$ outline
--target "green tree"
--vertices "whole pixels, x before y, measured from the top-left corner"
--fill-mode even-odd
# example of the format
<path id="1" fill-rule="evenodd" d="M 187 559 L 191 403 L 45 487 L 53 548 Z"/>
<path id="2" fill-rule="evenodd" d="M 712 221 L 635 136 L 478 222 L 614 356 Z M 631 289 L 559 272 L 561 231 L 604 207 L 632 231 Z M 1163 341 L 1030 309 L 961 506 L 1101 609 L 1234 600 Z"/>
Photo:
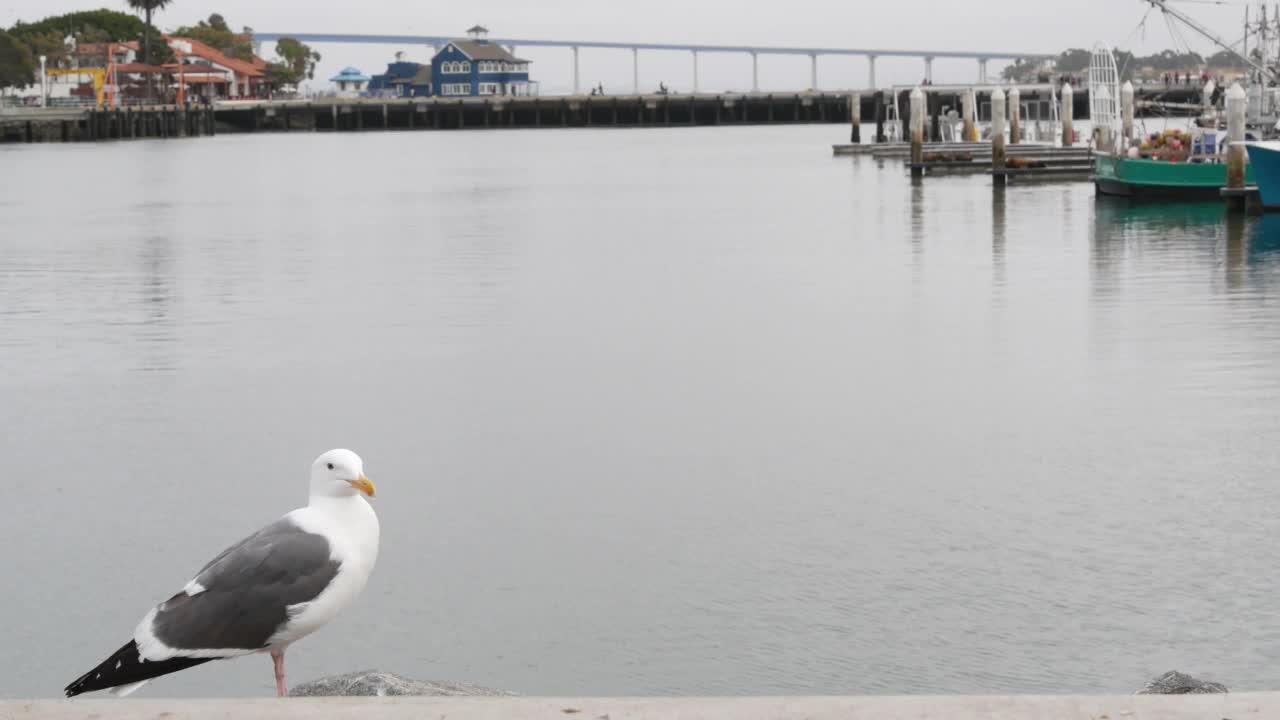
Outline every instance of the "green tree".
<path id="1" fill-rule="evenodd" d="M 149 37 L 149 43 L 151 47 L 151 63 L 155 65 L 162 65 L 172 63 L 176 61 L 176 56 L 165 39 L 163 34 L 157 28 L 152 28 L 143 32 Z M 146 44 L 145 40 L 139 44 Z"/>
<path id="2" fill-rule="evenodd" d="M 252 30 L 246 27 L 242 33 L 236 33 L 231 30 L 224 17 L 214 12 L 207 20 L 202 20 L 195 26 L 186 26 L 178 28 L 172 35 L 196 40 L 216 49 L 231 57 L 245 61 L 253 61 L 253 41 Z"/>
<path id="3" fill-rule="evenodd" d="M 69 35 L 78 37 L 84 34 L 94 34 L 94 39 L 85 42 L 120 42 L 140 39 L 145 28 L 144 23 L 133 14 L 103 9 L 91 11 L 82 11 L 47 17 L 34 23 L 16 23 L 10 32 L 24 41 L 28 36 L 53 32 L 58 33 L 62 38 Z"/>
<path id="4" fill-rule="evenodd" d="M 64 36 L 54 30 L 41 33 L 31 34 L 22 39 L 34 58 L 46 55 L 48 67 L 54 68 L 68 66 L 68 60 L 70 52 Z"/>
<path id="5" fill-rule="evenodd" d="M 307 45 L 294 38 L 285 37 L 279 40 L 275 49 L 276 54 L 282 61 L 272 63 L 269 67 L 269 76 L 273 75 L 280 80 L 282 84 L 296 85 L 307 79 L 313 79 L 316 65 L 322 58 L 320 54 Z M 271 67 L 277 67 L 276 71 L 271 71 Z"/>
<path id="6" fill-rule="evenodd" d="M 27 45 L 10 33 L 0 30 L 0 90 L 11 87 L 25 87 L 35 83 L 36 63 Z"/>
<path id="7" fill-rule="evenodd" d="M 152 20 L 154 12 L 167 6 L 173 0 L 125 0 L 131 8 L 144 11 L 146 31 L 143 37 L 143 63 L 151 63 L 151 41 L 154 28 Z"/>
<path id="8" fill-rule="evenodd" d="M 1058 57 L 1056 61 L 1056 67 L 1058 72 L 1063 73 L 1081 73 L 1087 71 L 1090 65 L 1092 55 L 1091 51 L 1084 49 L 1074 48 L 1063 52 Z"/>
<path id="9" fill-rule="evenodd" d="M 1244 61 L 1234 53 L 1223 50 L 1216 53 L 1206 58 L 1206 62 L 1209 67 L 1217 69 L 1242 69 L 1247 67 Z"/>

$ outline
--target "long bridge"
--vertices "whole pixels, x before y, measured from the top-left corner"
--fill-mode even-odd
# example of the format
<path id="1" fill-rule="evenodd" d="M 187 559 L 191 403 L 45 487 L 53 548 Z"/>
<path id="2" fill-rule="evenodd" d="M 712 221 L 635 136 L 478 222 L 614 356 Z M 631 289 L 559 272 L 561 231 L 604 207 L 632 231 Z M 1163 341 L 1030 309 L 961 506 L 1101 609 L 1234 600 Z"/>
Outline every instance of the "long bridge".
<path id="1" fill-rule="evenodd" d="M 972 51 L 814 47 L 660 43 L 652 42 L 624 42 L 514 38 L 490 38 L 490 42 L 508 47 L 513 53 L 517 47 L 550 47 L 571 49 L 573 56 L 573 85 L 575 94 L 580 92 L 579 52 L 581 48 L 628 50 L 632 53 L 633 79 L 633 92 L 639 92 L 639 54 L 641 50 L 691 53 L 692 59 L 693 91 L 698 92 L 698 57 L 704 53 L 748 54 L 752 60 L 752 91 L 759 91 L 758 58 L 762 55 L 806 56 L 810 58 L 810 89 L 818 90 L 818 58 L 822 56 L 865 56 L 869 62 L 868 88 L 876 88 L 876 60 L 881 57 L 900 57 L 919 58 L 924 61 L 924 79 L 931 83 L 933 79 L 933 60 L 938 59 L 971 59 L 978 63 L 978 82 L 987 83 L 987 62 L 996 59 L 1017 60 L 1050 58 L 1048 54 L 990 50 Z M 457 38 L 449 35 L 389 35 L 334 33 L 284 33 L 255 31 L 255 40 L 263 42 L 274 42 L 287 36 L 308 44 L 340 43 L 345 44 L 427 45 L 439 49 Z"/>

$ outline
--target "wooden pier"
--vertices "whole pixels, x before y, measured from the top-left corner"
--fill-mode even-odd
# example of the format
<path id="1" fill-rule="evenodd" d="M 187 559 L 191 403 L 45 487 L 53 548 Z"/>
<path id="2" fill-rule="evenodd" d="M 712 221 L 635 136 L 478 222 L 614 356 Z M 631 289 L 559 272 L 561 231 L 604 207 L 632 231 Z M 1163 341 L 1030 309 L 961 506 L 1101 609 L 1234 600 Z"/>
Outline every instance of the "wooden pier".
<path id="1" fill-rule="evenodd" d="M 891 120 L 889 111 L 896 101 L 900 109 L 906 107 L 906 94 L 881 89 L 810 92 L 588 95 L 525 97 L 330 98 L 278 101 L 222 101 L 210 106 L 153 106 L 116 109 L 46 108 L 0 108 L 0 142 L 57 142 L 141 138 L 174 138 L 210 135 L 219 132 L 284 132 L 511 128 L 695 126 L 771 124 L 849 123 L 854 116 L 867 123 L 871 138 L 880 137 Z M 944 108 L 960 107 L 962 95 L 975 88 L 976 120 L 984 120 L 990 89 L 981 86 L 950 89 L 931 86 L 926 136 L 938 141 L 939 118 Z M 1071 105 L 1077 115 L 1088 106 L 1088 91 L 1075 92 Z M 1149 92 L 1153 96 L 1190 96 L 1192 90 L 1179 88 L 1162 92 Z M 1029 92 L 1024 101 L 1034 104 L 1047 102 L 1047 96 Z M 906 114 L 898 119 L 906 133 Z"/>
<path id="2" fill-rule="evenodd" d="M 1005 167 L 998 169 L 994 166 L 992 145 L 988 143 L 926 143 L 923 147 L 923 158 L 921 162 L 910 162 L 910 143 L 883 143 L 857 145 L 841 144 L 833 145 L 833 155 L 865 156 L 883 160 L 903 160 L 907 169 L 919 171 L 921 175 L 991 174 L 1005 180 L 1028 179 L 1088 179 L 1092 171 L 1092 151 L 1087 147 L 1061 147 L 1042 144 L 1028 144 L 1006 145 L 1005 152 L 1006 158 Z"/>
<path id="3" fill-rule="evenodd" d="M 157 106 L 118 109 L 40 108 L 0 110 L 0 142 L 41 142 L 193 137 L 223 132 L 352 132 L 382 130 L 437 130 L 519 128 L 700 126 L 774 124 L 847 123 L 851 113 L 850 93 L 735 93 L 680 95 L 563 96 L 559 97 L 372 98 L 269 101 L 227 101 L 199 107 Z"/>
<path id="4" fill-rule="evenodd" d="M 221 129 L 246 132 L 279 131 L 441 130 L 502 128 L 698 126 L 787 123 L 845 123 L 851 114 L 848 93 L 742 93 L 738 94 L 577 96 L 547 97 L 501 97 L 361 99 L 327 99 L 300 101 L 219 103 L 215 115 Z"/>
<path id="5" fill-rule="evenodd" d="M 163 105 L 110 109 L 50 108 L 6 110 L 0 114 L 0 142 L 71 142 L 147 138 L 175 138 L 213 135 L 217 129 L 213 108 L 209 106 L 182 107 L 175 105 Z"/>

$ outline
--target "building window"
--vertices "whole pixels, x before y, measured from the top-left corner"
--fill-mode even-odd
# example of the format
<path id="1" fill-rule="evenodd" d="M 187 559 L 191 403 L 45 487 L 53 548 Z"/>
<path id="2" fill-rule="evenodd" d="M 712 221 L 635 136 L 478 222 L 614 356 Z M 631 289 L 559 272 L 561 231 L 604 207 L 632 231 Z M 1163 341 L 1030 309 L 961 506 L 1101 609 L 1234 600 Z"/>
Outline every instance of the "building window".
<path id="1" fill-rule="evenodd" d="M 464 83 L 449 83 L 441 85 L 441 95 L 471 95 L 471 88 L 470 84 Z"/>
<path id="2" fill-rule="evenodd" d="M 462 62 L 460 72 L 466 73 L 470 73 L 471 69 L 471 66 L 469 62 Z"/>
<path id="3" fill-rule="evenodd" d="M 499 83 L 479 83 L 479 95 L 495 95 L 499 94 Z"/>

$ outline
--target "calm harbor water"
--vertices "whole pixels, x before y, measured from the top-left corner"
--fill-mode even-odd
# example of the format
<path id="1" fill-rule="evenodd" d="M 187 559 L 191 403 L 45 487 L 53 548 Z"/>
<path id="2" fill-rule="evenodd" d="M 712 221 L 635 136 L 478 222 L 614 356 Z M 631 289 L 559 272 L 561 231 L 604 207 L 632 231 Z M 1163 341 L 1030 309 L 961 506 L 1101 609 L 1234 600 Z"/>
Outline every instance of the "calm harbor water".
<path id="1" fill-rule="evenodd" d="M 987 178 L 936 178 L 913 188 L 898 164 L 828 156 L 845 131 L 839 127 L 302 135 L 0 148 L 0 517 L 5 620 L 0 627 L 0 696 L 50 696 L 127 639 L 137 619 L 222 547 L 305 501 L 308 463 L 330 446 L 357 449 L 378 486 L 384 543 L 378 569 L 359 606 L 290 652 L 291 680 L 368 667 L 536 694 L 1128 692 L 1171 667 L 1251 690 L 1280 684 L 1280 551 L 1280 218 L 1224 222 L 1218 207 L 1134 207 L 1096 202 L 1087 183 L 1022 186 L 994 196 Z M 154 683 L 146 695 L 270 695 L 270 661 L 257 657 L 203 666 Z"/>

